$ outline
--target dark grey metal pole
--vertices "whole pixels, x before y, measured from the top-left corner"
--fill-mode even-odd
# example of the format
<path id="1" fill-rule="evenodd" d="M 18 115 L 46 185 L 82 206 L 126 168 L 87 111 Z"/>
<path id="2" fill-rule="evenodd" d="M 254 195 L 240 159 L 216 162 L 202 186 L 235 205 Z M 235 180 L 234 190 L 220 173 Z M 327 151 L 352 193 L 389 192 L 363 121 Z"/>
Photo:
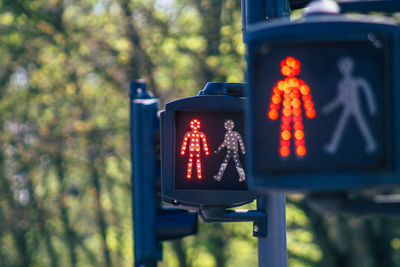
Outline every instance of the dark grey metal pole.
<path id="1" fill-rule="evenodd" d="M 290 13 L 290 6 L 288 0 L 241 0 L 242 24 L 242 31 L 246 32 L 248 25 L 261 22 L 270 20 L 271 19 L 285 17 L 289 17 Z"/>
<path id="2" fill-rule="evenodd" d="M 258 237 L 258 267 L 286 267 L 287 265 L 286 231 L 286 226 L 285 193 L 269 193 L 268 195 L 264 195 L 257 200 L 257 210 L 265 211 L 267 214 L 267 234 L 266 238 Z"/>
<path id="3" fill-rule="evenodd" d="M 261 237 L 258 238 L 258 267 L 287 267 L 286 226 L 285 193 L 268 193 L 259 198 L 257 202 L 258 210 L 267 212 L 267 235 L 265 238 Z M 265 21 L 276 18 L 287 17 L 290 15 L 290 8 L 288 0 L 242 0 L 242 28 L 244 33 L 246 32 L 247 28 L 250 24 Z"/>

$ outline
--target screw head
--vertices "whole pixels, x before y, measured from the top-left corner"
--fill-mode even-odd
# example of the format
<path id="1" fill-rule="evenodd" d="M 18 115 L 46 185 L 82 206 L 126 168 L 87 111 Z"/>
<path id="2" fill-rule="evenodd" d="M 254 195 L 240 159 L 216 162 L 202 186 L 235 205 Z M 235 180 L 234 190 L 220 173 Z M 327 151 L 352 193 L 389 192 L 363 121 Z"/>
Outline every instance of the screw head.
<path id="1" fill-rule="evenodd" d="M 253 228 L 253 232 L 258 233 L 259 231 L 260 230 L 258 225 L 256 224 L 254 224 Z"/>

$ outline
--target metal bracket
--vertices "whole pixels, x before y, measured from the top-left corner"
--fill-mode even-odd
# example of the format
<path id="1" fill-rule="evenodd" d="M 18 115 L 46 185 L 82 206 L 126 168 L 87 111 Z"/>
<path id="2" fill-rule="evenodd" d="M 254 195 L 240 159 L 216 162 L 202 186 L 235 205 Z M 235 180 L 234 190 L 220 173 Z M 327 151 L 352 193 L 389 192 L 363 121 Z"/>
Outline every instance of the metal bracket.
<path id="1" fill-rule="evenodd" d="M 253 222 L 253 237 L 267 237 L 267 216 L 266 212 L 262 211 L 254 210 L 226 210 L 225 207 L 202 207 L 199 211 L 199 215 L 202 220 L 207 223 L 212 222 Z"/>

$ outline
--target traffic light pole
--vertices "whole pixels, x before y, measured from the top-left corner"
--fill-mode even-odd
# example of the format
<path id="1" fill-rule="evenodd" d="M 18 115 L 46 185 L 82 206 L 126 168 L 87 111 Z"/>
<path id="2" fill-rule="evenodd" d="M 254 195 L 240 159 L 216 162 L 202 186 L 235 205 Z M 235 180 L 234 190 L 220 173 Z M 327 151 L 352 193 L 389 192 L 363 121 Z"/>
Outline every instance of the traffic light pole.
<path id="1" fill-rule="evenodd" d="M 257 210 L 266 212 L 268 220 L 267 223 L 267 237 L 258 237 L 258 267 L 264 267 L 270 266 L 277 267 L 283 267 L 287 266 L 286 239 L 286 226 L 285 203 L 285 193 L 271 193 L 267 195 L 264 195 L 257 200 Z"/>
<path id="2" fill-rule="evenodd" d="M 257 211 L 264 211 L 267 215 L 267 237 L 258 237 L 258 267 L 265 267 L 269 266 L 278 267 L 287 267 L 286 226 L 285 193 L 269 193 L 260 197 L 257 202 Z M 287 17 L 290 15 L 290 8 L 288 0 L 242 0 L 242 27 L 244 32 L 245 32 L 249 24 L 265 21 L 276 18 Z"/>
<path id="3" fill-rule="evenodd" d="M 154 133 L 156 129 L 158 105 L 158 100 L 147 94 L 146 90 L 146 84 L 141 82 L 131 82 L 130 87 L 131 131 L 131 149 L 132 171 L 132 200 L 134 231 L 134 245 L 135 267 L 156 267 L 159 260 L 161 260 L 161 244 L 158 240 L 156 231 L 157 209 L 155 186 L 155 158 Z"/>

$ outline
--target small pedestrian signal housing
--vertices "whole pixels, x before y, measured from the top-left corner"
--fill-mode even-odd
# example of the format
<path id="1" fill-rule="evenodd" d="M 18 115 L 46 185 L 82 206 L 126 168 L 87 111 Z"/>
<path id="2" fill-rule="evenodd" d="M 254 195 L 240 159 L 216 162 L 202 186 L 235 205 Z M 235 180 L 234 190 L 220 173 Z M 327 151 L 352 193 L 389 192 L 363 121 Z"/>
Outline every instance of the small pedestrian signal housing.
<path id="1" fill-rule="evenodd" d="M 240 205 L 254 200 L 256 195 L 248 190 L 247 178 L 246 145 L 243 109 L 245 104 L 243 98 L 221 95 L 200 95 L 176 100 L 166 104 L 166 109 L 161 113 L 162 199 L 164 203 L 186 209 L 198 209 L 204 206 L 214 206 L 231 207 Z"/>

